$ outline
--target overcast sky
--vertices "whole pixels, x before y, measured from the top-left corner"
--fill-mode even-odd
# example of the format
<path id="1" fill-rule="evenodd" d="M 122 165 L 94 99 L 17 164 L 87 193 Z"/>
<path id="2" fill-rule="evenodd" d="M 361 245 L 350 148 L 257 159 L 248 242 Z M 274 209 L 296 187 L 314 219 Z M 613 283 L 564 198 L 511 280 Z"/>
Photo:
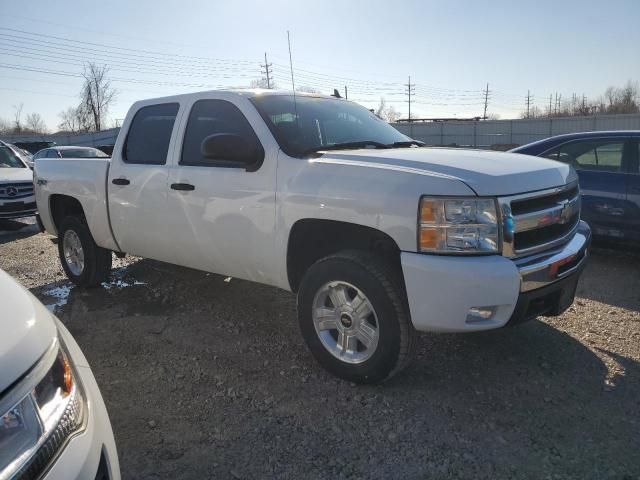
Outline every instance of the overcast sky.
<path id="1" fill-rule="evenodd" d="M 3 0 L 0 6 L 0 118 L 11 119 L 14 105 L 24 102 L 24 114 L 39 112 L 50 130 L 56 130 L 59 112 L 77 103 L 83 62 L 91 60 L 108 65 L 119 95 L 110 113 L 111 119 L 122 119 L 133 100 L 228 86 L 244 86 L 261 77 L 260 68 L 266 51 L 278 86 L 291 89 L 286 32 L 290 30 L 296 86 L 309 86 L 328 93 L 347 84 L 350 98 L 373 108 L 383 96 L 406 117 L 405 84 L 409 75 L 416 86 L 412 116 L 434 117 L 482 115 L 485 84 L 489 82 L 490 97 L 488 111 L 504 118 L 517 117 L 524 107 L 528 89 L 539 107 L 548 105 L 549 95 L 557 92 L 567 99 L 574 93 L 594 99 L 608 87 L 640 79 L 640 0 L 576 1 L 444 1 L 280 1 L 220 1 L 112 0 L 108 2 L 40 1 L 23 2 Z"/>

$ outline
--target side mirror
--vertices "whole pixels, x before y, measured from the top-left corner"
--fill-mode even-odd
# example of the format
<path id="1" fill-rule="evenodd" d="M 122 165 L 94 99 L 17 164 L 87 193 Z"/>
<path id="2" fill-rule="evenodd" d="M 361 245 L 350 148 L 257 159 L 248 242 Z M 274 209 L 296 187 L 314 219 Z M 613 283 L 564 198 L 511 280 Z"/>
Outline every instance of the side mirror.
<path id="1" fill-rule="evenodd" d="M 249 170 L 259 168 L 264 156 L 264 152 L 262 148 L 255 140 L 235 134 L 220 133 L 208 136 L 203 141 L 201 145 L 201 153 L 204 158 L 220 161 L 222 163 L 229 163 L 229 166 L 244 166 Z"/>

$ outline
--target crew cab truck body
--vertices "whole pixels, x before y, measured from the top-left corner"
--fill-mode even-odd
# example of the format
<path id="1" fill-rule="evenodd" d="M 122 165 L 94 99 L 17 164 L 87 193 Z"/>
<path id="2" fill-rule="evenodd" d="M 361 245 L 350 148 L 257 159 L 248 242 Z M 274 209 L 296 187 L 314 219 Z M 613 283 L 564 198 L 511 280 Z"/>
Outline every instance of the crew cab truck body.
<path id="1" fill-rule="evenodd" d="M 571 304 L 590 239 L 589 227 L 579 219 L 579 196 L 576 174 L 570 166 L 544 159 L 494 152 L 423 148 L 357 104 L 330 97 L 267 91 L 212 91 L 136 102 L 128 112 L 110 160 L 37 159 L 35 170 L 36 198 L 46 231 L 59 237 L 60 258 L 68 276 L 79 285 L 96 286 L 109 274 L 112 252 L 131 254 L 280 287 L 297 293 L 299 325 L 309 348 L 324 367 L 343 378 L 364 382 L 382 381 L 409 363 L 417 331 L 468 332 L 495 328 L 540 315 L 558 315 Z"/>

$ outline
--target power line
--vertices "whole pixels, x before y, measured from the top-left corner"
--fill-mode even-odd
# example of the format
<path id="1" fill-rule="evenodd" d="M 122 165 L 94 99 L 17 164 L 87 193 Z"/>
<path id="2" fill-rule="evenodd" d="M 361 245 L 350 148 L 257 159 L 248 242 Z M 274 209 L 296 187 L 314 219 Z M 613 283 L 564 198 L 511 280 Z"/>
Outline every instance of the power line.
<path id="1" fill-rule="evenodd" d="M 125 47 L 111 45 L 83 40 L 82 42 L 75 40 L 63 37 L 45 34 L 38 32 L 33 32 L 5 27 L 0 27 L 0 30 L 2 30 L 29 35 L 39 38 L 43 37 L 50 38 L 70 43 L 80 43 L 83 45 L 88 45 L 115 50 L 121 50 L 165 57 L 169 57 L 184 58 L 196 60 L 201 60 L 209 62 L 213 61 L 225 63 L 226 62 L 237 63 L 241 62 L 247 65 L 251 65 L 253 62 L 246 60 L 232 60 L 207 57 L 190 56 L 179 54 L 173 54 L 150 50 L 136 49 Z"/>
<path id="2" fill-rule="evenodd" d="M 187 76 L 195 76 L 195 71 L 202 72 L 202 77 L 210 77 L 212 70 L 224 70 L 227 74 L 231 69 L 239 71 L 252 63 L 241 60 L 227 60 L 202 57 L 184 56 L 149 50 L 125 48 L 94 42 L 80 42 L 68 38 L 0 27 L 0 30 L 22 33 L 22 36 L 9 33 L 0 33 L 2 39 L 12 43 L 19 41 L 18 45 L 11 45 L 14 52 L 18 46 L 24 54 L 27 47 L 32 55 L 38 54 L 57 55 L 59 59 L 62 51 L 70 52 L 66 59 L 84 60 L 89 56 L 87 52 L 92 52 L 91 57 L 114 65 L 139 68 L 141 59 L 145 62 L 146 69 L 155 73 L 182 72 L 188 68 Z M 307 84 L 326 89 L 335 88 L 335 84 L 346 79 L 348 84 L 370 95 L 403 95 L 402 84 L 390 82 L 377 82 L 368 80 L 354 79 L 337 75 L 332 75 L 306 70 L 297 69 L 296 74 Z M 415 92 L 417 97 L 421 93 L 432 98 L 438 98 L 449 101 L 477 98 L 482 91 L 454 89 L 417 84 Z M 98 45 L 99 49 L 90 48 L 86 45 Z M 500 96 L 512 95 L 499 92 L 494 92 Z M 273 72 L 270 68 L 270 84 L 273 77 Z M 33 35 L 39 38 L 32 38 L 24 35 Z M 247 76 L 238 72 L 238 76 Z M 41 50 L 33 48 L 39 46 Z M 225 78 L 232 78 L 229 74 Z M 278 64 L 270 64 L 271 67 Z"/>

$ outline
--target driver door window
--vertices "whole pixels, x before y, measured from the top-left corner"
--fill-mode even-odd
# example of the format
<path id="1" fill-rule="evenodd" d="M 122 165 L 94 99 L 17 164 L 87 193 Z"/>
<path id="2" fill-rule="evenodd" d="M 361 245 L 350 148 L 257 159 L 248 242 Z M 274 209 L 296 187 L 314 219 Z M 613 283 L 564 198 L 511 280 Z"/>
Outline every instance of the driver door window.
<path id="1" fill-rule="evenodd" d="M 228 101 L 212 99 L 196 101 L 191 110 L 186 128 L 180 161 L 180 165 L 195 166 L 210 166 L 214 167 L 237 166 L 233 164 L 229 165 L 219 160 L 210 159 L 203 156 L 201 150 L 202 143 L 207 137 L 217 134 L 233 134 L 245 138 L 254 140 L 256 144 L 260 143 L 253 129 L 241 111 L 234 105 Z"/>

